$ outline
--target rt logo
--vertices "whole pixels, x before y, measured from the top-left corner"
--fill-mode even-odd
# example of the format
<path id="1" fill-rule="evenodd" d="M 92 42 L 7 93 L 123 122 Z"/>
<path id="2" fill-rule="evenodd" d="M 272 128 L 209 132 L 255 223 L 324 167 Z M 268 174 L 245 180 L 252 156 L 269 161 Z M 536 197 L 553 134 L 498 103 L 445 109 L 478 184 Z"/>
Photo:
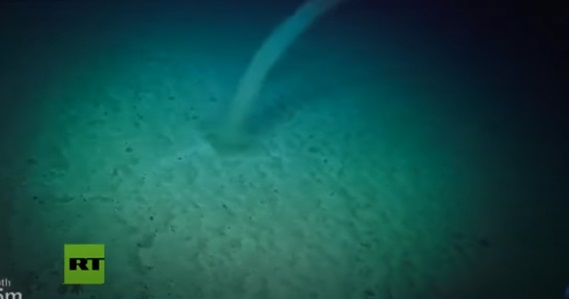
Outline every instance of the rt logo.
<path id="1" fill-rule="evenodd" d="M 105 271 L 104 244 L 64 244 L 64 284 L 78 285 L 95 284 L 104 284 L 105 278 Z"/>

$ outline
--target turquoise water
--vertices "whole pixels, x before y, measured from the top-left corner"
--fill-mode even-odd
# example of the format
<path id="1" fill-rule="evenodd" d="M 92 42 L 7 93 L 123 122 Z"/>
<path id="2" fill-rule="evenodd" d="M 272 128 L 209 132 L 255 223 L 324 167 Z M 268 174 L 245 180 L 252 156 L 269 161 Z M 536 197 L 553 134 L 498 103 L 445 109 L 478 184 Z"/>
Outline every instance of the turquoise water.
<path id="1" fill-rule="evenodd" d="M 512 19 L 515 28 L 479 11 L 425 7 L 420 10 L 385 5 L 381 7 L 362 1 L 349 2 L 324 17 L 297 41 L 270 73 L 246 125 L 252 137 L 241 147 L 228 151 L 220 149 L 210 134 L 223 121 L 240 75 L 265 36 L 299 4 L 250 2 L 235 4 L 119 4 L 96 6 L 88 4 L 8 5 L 2 28 L 2 81 L 1 142 L 0 279 L 6 277 L 25 298 L 59 298 L 79 290 L 84 298 L 432 298 L 560 298 L 569 279 L 566 264 L 566 189 L 562 174 L 566 141 L 556 100 L 562 98 L 556 46 L 535 32 L 531 43 L 521 33 L 533 28 L 522 19 Z M 106 282 L 103 286 L 63 287 L 63 243 L 105 243 Z"/>

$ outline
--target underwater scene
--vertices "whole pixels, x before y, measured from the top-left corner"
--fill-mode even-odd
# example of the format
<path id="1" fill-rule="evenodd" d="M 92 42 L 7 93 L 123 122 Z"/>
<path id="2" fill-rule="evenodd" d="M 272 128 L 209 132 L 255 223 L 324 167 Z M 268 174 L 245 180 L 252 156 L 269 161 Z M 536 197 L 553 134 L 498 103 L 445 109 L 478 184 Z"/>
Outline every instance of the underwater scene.
<path id="1" fill-rule="evenodd" d="M 272 0 L 145 1 L 10 1 L 0 2 L 0 299 L 62 298 L 111 299 L 183 298 L 196 299 L 436 299 L 569 298 L 569 202 L 567 98 L 569 8 L 541 3 L 519 4 L 491 1 Z"/>

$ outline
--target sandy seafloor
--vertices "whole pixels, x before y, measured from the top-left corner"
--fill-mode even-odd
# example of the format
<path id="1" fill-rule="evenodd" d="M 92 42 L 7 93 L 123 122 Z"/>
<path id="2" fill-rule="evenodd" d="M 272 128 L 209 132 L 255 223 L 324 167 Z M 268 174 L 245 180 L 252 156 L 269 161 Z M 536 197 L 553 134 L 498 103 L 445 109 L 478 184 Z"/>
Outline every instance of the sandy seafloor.
<path id="1" fill-rule="evenodd" d="M 478 107 L 476 98 L 503 96 L 493 89 L 492 78 L 476 79 L 480 75 L 456 65 L 448 55 L 455 50 L 428 38 L 406 37 L 404 28 L 378 42 L 369 42 L 390 28 L 369 31 L 355 26 L 336 30 L 343 20 L 326 20 L 292 48 L 267 80 L 252 119 L 253 126 L 264 129 L 245 151 L 224 154 L 209 142 L 206 134 L 222 121 L 238 78 L 256 46 L 282 12 L 258 18 L 259 27 L 242 20 L 224 18 L 231 13 L 210 8 L 208 18 L 196 14 L 189 22 L 128 12 L 129 21 L 114 17 L 107 29 L 93 29 L 95 21 L 86 19 L 81 24 L 94 32 L 87 34 L 80 30 L 58 35 L 56 28 L 48 38 L 38 33 L 20 65 L 21 73 L 6 83 L 5 96 L 25 98 L 10 130 L 13 146 L 4 148 L 2 178 L 11 202 L 3 206 L 6 236 L 5 256 L 25 256 L 5 265 L 26 298 L 265 298 L 269 299 L 334 298 L 509 298 L 552 273 L 544 267 L 556 261 L 547 231 L 541 231 L 532 201 L 524 200 L 527 165 L 523 164 L 512 122 L 486 100 Z M 84 287 L 79 295 L 61 287 L 62 245 L 68 243 L 104 243 L 106 247 L 106 285 Z M 223 26 L 210 16 L 227 21 Z"/>

